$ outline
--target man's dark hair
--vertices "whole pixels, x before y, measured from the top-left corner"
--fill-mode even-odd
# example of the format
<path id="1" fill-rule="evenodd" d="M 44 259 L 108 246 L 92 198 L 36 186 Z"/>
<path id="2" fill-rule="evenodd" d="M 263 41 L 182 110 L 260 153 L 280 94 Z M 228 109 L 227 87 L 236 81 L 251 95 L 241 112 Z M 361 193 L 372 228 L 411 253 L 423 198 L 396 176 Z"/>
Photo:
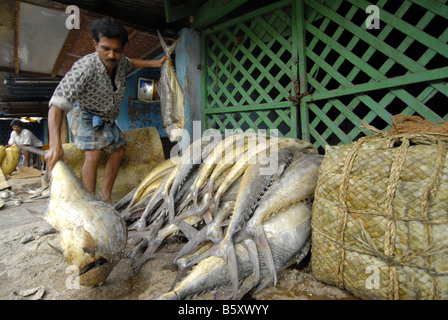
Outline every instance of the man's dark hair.
<path id="1" fill-rule="evenodd" d="M 10 125 L 11 127 L 16 126 L 21 127 L 19 128 L 23 128 L 23 123 L 22 121 L 18 119 L 15 119 L 11 121 Z"/>
<path id="2" fill-rule="evenodd" d="M 123 47 L 124 47 L 128 40 L 128 34 L 125 28 L 118 22 L 111 18 L 104 18 L 95 20 L 89 25 L 89 29 L 92 37 L 96 42 L 99 42 L 100 37 L 103 37 L 115 39 L 120 39 Z"/>

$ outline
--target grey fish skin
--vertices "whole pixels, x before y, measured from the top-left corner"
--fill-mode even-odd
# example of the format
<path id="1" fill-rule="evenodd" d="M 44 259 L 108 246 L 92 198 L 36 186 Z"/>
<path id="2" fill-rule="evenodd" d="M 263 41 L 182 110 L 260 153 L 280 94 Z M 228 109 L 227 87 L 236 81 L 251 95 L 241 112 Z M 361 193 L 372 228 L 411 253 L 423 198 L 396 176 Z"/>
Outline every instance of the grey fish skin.
<path id="1" fill-rule="evenodd" d="M 294 203 L 304 200 L 313 194 L 316 186 L 319 169 L 322 162 L 323 155 L 311 154 L 299 159 L 294 162 L 285 170 L 280 178 L 274 182 L 260 200 L 252 216 L 245 226 L 243 231 L 237 237 L 236 241 L 238 242 L 248 238 L 254 240 L 259 246 L 273 279 L 275 285 L 277 280 L 274 265 L 274 261 L 272 257 L 270 248 L 267 244 L 266 237 L 262 226 L 262 222 L 269 214 L 274 213 L 283 207 L 287 207 Z"/>
<path id="2" fill-rule="evenodd" d="M 238 270 L 236 258 L 236 254 L 233 241 L 234 236 L 243 226 L 245 222 L 249 217 L 262 194 L 270 183 L 274 180 L 279 177 L 289 162 L 295 157 L 302 157 L 303 153 L 297 150 L 285 148 L 287 149 L 281 149 L 278 153 L 278 169 L 270 175 L 266 174 L 260 174 L 261 169 L 266 166 L 267 161 L 261 159 L 255 164 L 249 164 L 243 175 L 240 185 L 233 215 L 224 237 L 213 254 L 223 257 L 227 263 L 231 279 L 234 286 L 234 297 L 236 297 L 238 290 Z"/>
<path id="3" fill-rule="evenodd" d="M 205 148 L 203 148 L 204 142 L 202 138 L 197 140 L 190 145 L 187 149 L 186 153 L 181 158 L 182 163 L 179 165 L 179 169 L 172 183 L 170 190 L 164 191 L 164 195 L 165 205 L 169 213 L 169 221 L 172 222 L 174 221 L 175 211 L 175 204 L 174 197 L 188 177 L 189 174 L 197 167 L 201 160 L 201 158 L 205 158 L 212 152 L 214 147 L 221 142 L 221 137 L 217 138 L 214 138 L 213 141 L 207 143 Z M 201 153 L 195 152 L 195 149 L 199 146 L 201 146 Z"/>
<path id="4" fill-rule="evenodd" d="M 281 210 L 274 216 L 263 222 L 263 224 L 269 245 L 272 248 L 275 266 L 277 272 L 287 266 L 300 254 L 310 235 L 311 211 L 310 206 L 303 203 L 298 206 L 292 206 Z M 214 256 L 210 256 L 202 261 L 192 269 L 189 275 L 176 285 L 174 289 L 158 297 L 157 300 L 176 300 L 185 299 L 230 283 L 230 276 L 223 258 Z M 238 270 L 239 278 L 242 279 L 248 276 L 252 273 L 252 264 L 248 252 L 241 243 L 236 243 L 235 248 L 238 265 Z M 269 273 L 262 256 L 260 257 L 261 275 L 263 277 Z M 263 285 L 269 284 L 269 278 Z M 249 290 L 256 286 L 254 282 Z"/>
<path id="5" fill-rule="evenodd" d="M 168 63 L 164 63 L 161 69 L 160 80 L 158 86 L 161 106 L 162 120 L 163 127 L 168 136 L 169 140 L 172 142 L 179 140 L 180 141 L 186 121 L 184 107 L 184 95 L 177 78 L 172 65 Z M 169 57 L 179 42 L 181 38 L 177 39 L 171 46 L 167 46 L 159 31 L 158 32 L 159 39 L 167 57 Z"/>
<path id="6" fill-rule="evenodd" d="M 79 281 L 81 285 L 90 287 L 102 284 L 106 279 L 114 267 L 123 257 L 127 240 L 127 229 L 124 221 L 116 210 L 110 205 L 99 200 L 87 190 L 65 162 L 61 160 L 56 163 L 51 173 L 51 194 L 47 213 L 44 218 L 60 232 L 60 241 L 63 253 L 68 264 L 76 266 L 80 272 Z"/>

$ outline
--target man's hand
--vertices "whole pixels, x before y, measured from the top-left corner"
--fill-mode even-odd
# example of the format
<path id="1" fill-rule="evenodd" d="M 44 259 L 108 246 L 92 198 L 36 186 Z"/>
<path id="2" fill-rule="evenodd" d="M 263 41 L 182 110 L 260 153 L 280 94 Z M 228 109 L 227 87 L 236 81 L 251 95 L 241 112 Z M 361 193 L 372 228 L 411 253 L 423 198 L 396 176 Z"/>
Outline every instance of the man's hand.
<path id="1" fill-rule="evenodd" d="M 49 170 L 52 170 L 57 162 L 58 161 L 64 157 L 64 153 L 63 149 L 61 145 L 60 145 L 56 147 L 50 147 L 50 148 L 46 153 L 44 159 L 46 162 Z"/>
<path id="2" fill-rule="evenodd" d="M 59 107 L 52 105 L 49 110 L 48 116 L 49 146 L 50 147 L 44 158 L 47 163 L 49 170 L 52 170 L 56 163 L 58 161 L 63 158 L 64 154 L 61 141 L 61 130 L 63 115 L 63 111 Z"/>
<path id="3" fill-rule="evenodd" d="M 158 60 L 160 63 L 160 67 L 162 67 L 166 60 L 167 62 L 168 60 L 169 65 L 173 66 L 172 65 L 172 59 L 166 56 L 163 56 L 162 58 Z"/>

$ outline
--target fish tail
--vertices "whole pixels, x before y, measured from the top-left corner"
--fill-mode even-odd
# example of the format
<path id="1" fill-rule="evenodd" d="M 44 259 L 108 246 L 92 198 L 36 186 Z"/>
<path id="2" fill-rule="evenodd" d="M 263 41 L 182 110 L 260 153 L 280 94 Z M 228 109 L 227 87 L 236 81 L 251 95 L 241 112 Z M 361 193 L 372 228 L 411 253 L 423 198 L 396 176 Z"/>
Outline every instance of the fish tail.
<path id="1" fill-rule="evenodd" d="M 162 46 L 163 50 L 166 51 L 167 47 L 166 43 L 163 38 L 159 31 L 160 30 L 157 30 L 158 36 Z"/>
<path id="2" fill-rule="evenodd" d="M 238 268 L 235 249 L 233 243 L 229 243 L 226 248 L 226 261 L 228 270 L 233 287 L 233 299 L 236 300 L 238 296 L 238 289 L 239 285 L 238 280 Z"/>
<path id="3" fill-rule="evenodd" d="M 209 257 L 213 255 L 214 256 L 219 256 L 216 254 L 217 250 L 217 246 L 212 246 L 212 247 L 204 252 L 199 254 L 188 263 L 187 263 L 185 267 L 189 267 L 199 263 L 200 261 Z"/>
<path id="4" fill-rule="evenodd" d="M 178 295 L 173 291 L 171 291 L 162 295 L 155 299 L 158 300 L 180 300 Z"/>
<path id="5" fill-rule="evenodd" d="M 158 29 L 157 31 L 158 35 L 163 49 L 167 56 L 171 56 L 169 55 L 173 52 L 180 41 L 182 37 L 179 37 L 171 46 L 167 46 L 167 45 L 165 41 L 159 31 Z"/>
<path id="6" fill-rule="evenodd" d="M 242 243 L 247 250 L 249 254 L 250 259 L 253 266 L 253 273 L 255 277 L 255 283 L 254 285 L 258 284 L 260 280 L 260 266 L 257 248 L 256 243 L 251 239 L 247 239 L 242 242 Z"/>
<path id="7" fill-rule="evenodd" d="M 207 233 L 206 227 L 202 229 L 197 233 L 195 237 L 190 239 L 182 248 L 174 259 L 175 264 L 178 259 L 179 259 L 192 251 L 197 248 L 200 243 L 205 240 Z"/>
<path id="8" fill-rule="evenodd" d="M 269 273 L 268 275 L 271 275 L 274 283 L 274 286 L 276 286 L 277 280 L 277 275 L 273 258 L 271 250 L 265 234 L 263 228 L 261 228 L 261 229 L 258 236 L 258 243 L 261 251 L 264 258 L 265 263 Z"/>
<path id="9" fill-rule="evenodd" d="M 175 209 L 174 196 L 172 192 L 169 195 L 168 209 L 169 211 L 169 221 L 171 224 L 174 220 L 175 213 Z"/>

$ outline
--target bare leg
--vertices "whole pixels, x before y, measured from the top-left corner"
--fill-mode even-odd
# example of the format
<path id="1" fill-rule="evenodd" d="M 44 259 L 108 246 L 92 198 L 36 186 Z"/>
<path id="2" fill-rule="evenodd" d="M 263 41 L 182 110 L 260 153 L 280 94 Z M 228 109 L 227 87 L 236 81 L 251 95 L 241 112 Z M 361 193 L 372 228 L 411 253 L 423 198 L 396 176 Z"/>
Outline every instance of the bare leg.
<path id="1" fill-rule="evenodd" d="M 24 165 L 25 165 L 29 167 L 30 165 L 30 156 L 28 151 L 27 150 L 23 150 L 24 158 Z"/>
<path id="2" fill-rule="evenodd" d="M 112 204 L 113 202 L 111 198 L 111 194 L 114 183 L 118 174 L 119 169 L 121 161 L 124 155 L 124 151 L 123 147 L 120 147 L 110 154 L 105 167 L 104 178 L 102 193 L 105 201 Z"/>
<path id="3" fill-rule="evenodd" d="M 82 180 L 86 188 L 93 194 L 95 194 L 96 184 L 97 173 L 97 169 L 101 154 L 102 150 L 85 150 L 85 158 L 84 163 L 82 169 Z"/>

